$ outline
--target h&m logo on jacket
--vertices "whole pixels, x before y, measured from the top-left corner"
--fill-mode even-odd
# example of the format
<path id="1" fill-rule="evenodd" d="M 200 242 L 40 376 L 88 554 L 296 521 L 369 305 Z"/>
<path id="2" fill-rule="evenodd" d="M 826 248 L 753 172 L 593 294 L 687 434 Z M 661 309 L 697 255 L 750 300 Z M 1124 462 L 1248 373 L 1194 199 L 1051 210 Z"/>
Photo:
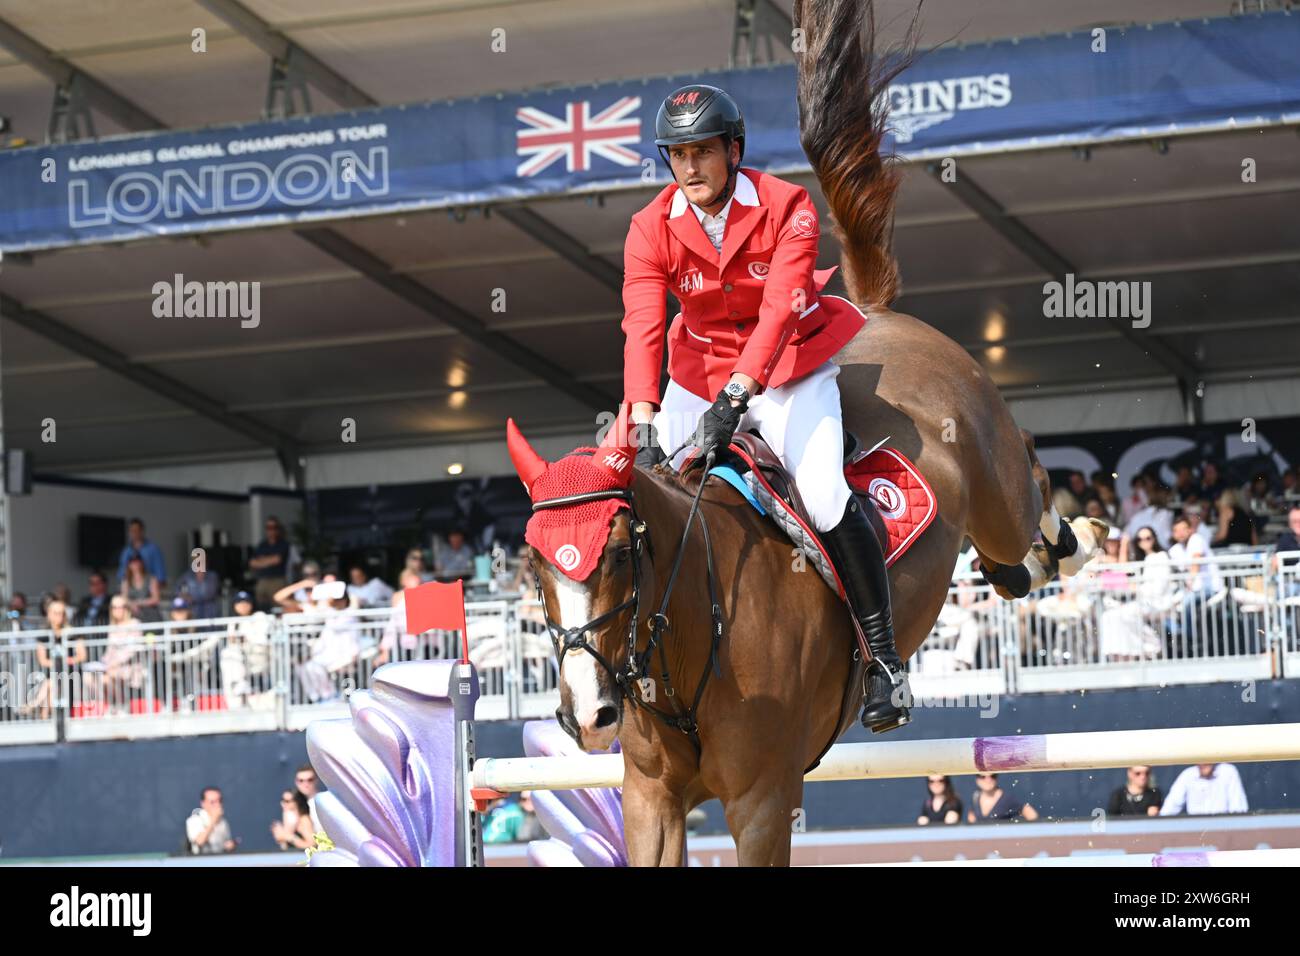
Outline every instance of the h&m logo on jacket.
<path id="1" fill-rule="evenodd" d="M 700 291 L 703 287 L 703 279 L 702 272 L 698 269 L 692 268 L 683 273 L 678 282 L 678 288 L 681 293 L 688 294 L 694 291 Z"/>

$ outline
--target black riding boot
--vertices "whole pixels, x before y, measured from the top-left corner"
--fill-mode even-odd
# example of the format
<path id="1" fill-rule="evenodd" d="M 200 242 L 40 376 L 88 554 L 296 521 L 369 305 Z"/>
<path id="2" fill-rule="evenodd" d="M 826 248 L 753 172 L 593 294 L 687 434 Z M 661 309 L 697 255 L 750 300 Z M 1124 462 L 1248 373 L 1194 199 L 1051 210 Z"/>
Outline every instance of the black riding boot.
<path id="1" fill-rule="evenodd" d="M 874 661 L 868 670 L 866 700 L 862 714 L 862 724 L 878 734 L 908 723 L 911 699 L 905 671 L 896 649 L 891 615 L 889 581 L 883 552 L 878 539 L 856 498 L 851 498 L 838 525 L 830 531 L 821 533 L 822 539 L 830 549 L 848 596 L 851 611 L 856 617 L 864 633 Z"/>

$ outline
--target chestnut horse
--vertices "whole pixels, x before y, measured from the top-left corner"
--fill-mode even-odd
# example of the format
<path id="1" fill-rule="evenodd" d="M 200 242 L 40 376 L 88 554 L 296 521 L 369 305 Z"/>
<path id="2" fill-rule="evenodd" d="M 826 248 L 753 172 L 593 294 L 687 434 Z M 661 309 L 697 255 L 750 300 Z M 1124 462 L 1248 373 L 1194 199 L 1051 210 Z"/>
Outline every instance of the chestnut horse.
<path id="1" fill-rule="evenodd" d="M 598 564 L 586 579 L 573 581 L 535 548 L 531 552 L 548 618 L 561 632 L 570 629 L 589 643 L 560 647 L 561 722 L 586 750 L 605 749 L 618 737 L 625 760 L 623 803 L 627 849 L 632 865 L 684 865 L 686 812 L 710 798 L 720 799 L 742 865 L 788 865 L 794 816 L 802 802 L 804 772 L 843 729 L 841 706 L 852 671 L 855 642 L 848 610 L 809 564 L 792 559 L 792 542 L 723 481 L 708 480 L 700 498 L 700 515 L 681 542 L 701 474 L 633 469 L 625 486 L 635 507 L 615 510 Z M 1055 543 L 1059 522 L 1051 506 L 1046 474 L 986 371 L 960 346 L 924 322 L 888 309 L 898 290 L 898 272 L 889 244 L 898 173 L 878 152 L 887 119 L 882 93 L 909 57 L 905 54 L 885 66 L 873 52 L 872 10 L 846 0 L 795 4 L 795 22 L 805 30 L 808 51 L 799 57 L 801 139 L 834 216 L 849 296 L 869 318 L 863 330 L 837 356 L 845 426 L 869 446 L 884 437 L 918 466 L 936 493 L 939 515 L 890 571 L 897 647 L 905 661 L 920 646 L 938 617 L 964 537 L 972 539 L 985 567 L 1027 565 L 1040 586 L 1057 571 L 1030 547 L 1037 529 Z M 693 700 L 706 672 L 711 675 L 699 702 L 694 739 L 624 693 L 634 683 L 616 678 L 629 660 L 629 632 L 643 651 L 650 633 L 645 626 L 662 599 L 680 545 L 681 563 L 665 613 L 670 625 L 661 642 L 671 687 L 664 688 L 658 656 L 643 672 L 656 687 L 661 710 L 673 693 L 679 709 Z M 511 456 L 537 503 L 535 479 L 549 468 L 512 427 Z M 711 603 L 705 529 L 712 541 L 717 598 L 725 631 L 712 667 Z M 1062 573 L 1075 573 L 1103 536 L 1100 525 L 1077 524 L 1080 549 L 1060 566 Z M 637 548 L 642 526 L 652 547 Z"/>

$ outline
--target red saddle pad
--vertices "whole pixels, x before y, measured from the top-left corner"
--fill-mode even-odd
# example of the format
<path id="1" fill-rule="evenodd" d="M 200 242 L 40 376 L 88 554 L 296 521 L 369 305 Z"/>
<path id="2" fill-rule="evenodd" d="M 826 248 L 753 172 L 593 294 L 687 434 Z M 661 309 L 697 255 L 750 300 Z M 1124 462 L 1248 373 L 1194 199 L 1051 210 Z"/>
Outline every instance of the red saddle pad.
<path id="1" fill-rule="evenodd" d="M 903 555 L 934 519 L 937 513 L 937 504 L 933 491 L 926 480 L 906 457 L 892 448 L 881 448 L 845 467 L 845 478 L 855 491 L 871 498 L 884 521 L 889 535 L 889 545 L 886 551 L 886 564 L 891 565 Z"/>

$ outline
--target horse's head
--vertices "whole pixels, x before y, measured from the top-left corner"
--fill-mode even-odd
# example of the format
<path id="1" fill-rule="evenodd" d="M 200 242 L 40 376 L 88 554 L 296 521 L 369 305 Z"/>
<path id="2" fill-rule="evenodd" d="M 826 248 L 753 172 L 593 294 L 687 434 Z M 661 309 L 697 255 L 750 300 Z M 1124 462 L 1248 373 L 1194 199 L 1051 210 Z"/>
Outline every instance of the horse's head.
<path id="1" fill-rule="evenodd" d="M 544 612 L 558 659 L 561 702 L 555 715 L 563 727 L 585 751 L 610 748 L 621 727 L 625 681 L 635 633 L 642 573 L 648 563 L 644 525 L 636 517 L 630 491 L 635 448 L 625 416 L 619 418 L 599 448 L 580 448 L 550 464 L 529 445 L 511 419 L 507 424 L 508 446 L 512 461 L 533 502 L 533 514 L 527 525 L 526 538 Z"/>

